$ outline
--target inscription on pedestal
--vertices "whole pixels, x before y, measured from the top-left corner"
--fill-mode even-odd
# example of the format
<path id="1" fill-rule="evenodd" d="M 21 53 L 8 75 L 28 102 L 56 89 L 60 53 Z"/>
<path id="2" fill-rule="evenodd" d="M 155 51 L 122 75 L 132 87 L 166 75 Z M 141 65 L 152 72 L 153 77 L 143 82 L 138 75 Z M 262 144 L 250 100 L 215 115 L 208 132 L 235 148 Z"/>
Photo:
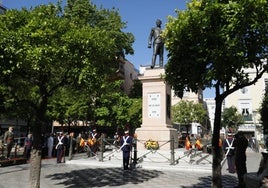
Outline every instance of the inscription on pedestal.
<path id="1" fill-rule="evenodd" d="M 148 95 L 148 114 L 149 118 L 160 118 L 160 108 L 161 110 L 160 101 L 160 93 L 151 93 L 149 94 Z"/>

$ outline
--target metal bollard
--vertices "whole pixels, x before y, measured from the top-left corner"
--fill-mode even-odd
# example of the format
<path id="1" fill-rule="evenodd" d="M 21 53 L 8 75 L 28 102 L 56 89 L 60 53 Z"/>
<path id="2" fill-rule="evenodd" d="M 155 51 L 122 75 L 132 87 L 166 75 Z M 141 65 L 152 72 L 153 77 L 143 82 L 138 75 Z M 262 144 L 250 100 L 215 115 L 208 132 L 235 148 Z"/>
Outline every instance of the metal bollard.
<path id="1" fill-rule="evenodd" d="M 73 133 L 71 133 L 69 138 L 70 140 L 69 153 L 69 160 L 72 160 L 73 156 Z"/>
<path id="2" fill-rule="evenodd" d="M 99 155 L 99 161 L 103 162 L 103 158 L 104 148 L 104 139 L 105 139 L 103 134 L 102 133 L 100 140 L 101 138 L 101 142 L 100 146 L 99 150 L 100 148 Z"/>
<path id="3" fill-rule="evenodd" d="M 137 138 L 134 138 L 133 141 L 133 146 L 134 152 L 133 161 L 134 169 L 137 163 Z"/>
<path id="4" fill-rule="evenodd" d="M 172 136 L 170 145 L 171 147 L 171 156 L 170 165 L 174 165 L 175 163 L 175 154 L 174 147 L 175 149 L 174 144 L 174 137 Z"/>

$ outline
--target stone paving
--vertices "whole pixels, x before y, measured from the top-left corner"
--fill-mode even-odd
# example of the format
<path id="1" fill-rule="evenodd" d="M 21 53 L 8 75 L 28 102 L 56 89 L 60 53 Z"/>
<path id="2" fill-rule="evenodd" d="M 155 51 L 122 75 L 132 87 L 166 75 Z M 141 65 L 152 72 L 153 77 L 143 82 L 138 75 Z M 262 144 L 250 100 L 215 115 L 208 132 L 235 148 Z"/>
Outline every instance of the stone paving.
<path id="1" fill-rule="evenodd" d="M 124 171 L 118 164 L 117 162 L 105 162 L 99 162 L 96 160 L 88 159 L 89 162 L 88 165 L 82 164 L 66 163 L 56 164 L 56 159 L 42 160 L 41 181 L 41 188 L 78 188 L 101 187 L 105 188 L 108 187 L 137 188 L 158 188 L 162 187 L 171 188 L 202 188 L 211 187 L 211 170 L 195 170 L 197 166 L 190 164 L 186 168 L 186 166 L 181 167 L 180 164 L 169 166 L 173 168 L 157 168 L 158 164 L 151 162 L 151 168 L 146 165 L 136 169 Z M 0 188 L 29 188 L 29 164 L 25 164 L 23 165 L 19 165 L 0 168 Z M 261 156 L 261 154 L 248 151 L 247 154 L 248 157 L 247 164 L 249 172 L 256 172 L 258 168 Z M 229 174 L 226 170 L 226 163 L 222 170 L 223 188 L 233 188 L 237 183 L 237 179 L 236 174 Z M 72 161 L 79 160 L 81 159 L 75 159 Z"/>

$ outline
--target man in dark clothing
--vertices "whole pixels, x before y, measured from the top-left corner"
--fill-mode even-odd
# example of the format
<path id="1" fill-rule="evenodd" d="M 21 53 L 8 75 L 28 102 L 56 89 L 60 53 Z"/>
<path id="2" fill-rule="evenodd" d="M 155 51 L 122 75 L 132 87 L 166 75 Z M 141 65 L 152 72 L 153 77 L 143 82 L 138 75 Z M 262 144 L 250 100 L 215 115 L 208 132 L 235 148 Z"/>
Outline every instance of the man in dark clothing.
<path id="1" fill-rule="evenodd" d="M 240 188 L 245 188 L 244 176 L 247 172 L 246 161 L 246 150 L 248 146 L 248 141 L 246 137 L 244 136 L 243 132 L 239 131 L 235 136 L 234 147 L 236 148 L 235 151 L 235 160 L 236 170 L 239 182 L 237 187 Z"/>
<path id="2" fill-rule="evenodd" d="M 123 152 L 123 164 L 124 170 L 128 170 L 129 168 L 129 163 L 130 157 L 132 146 L 133 139 L 130 135 L 129 137 L 129 131 L 125 131 L 125 135 L 122 138 L 120 142 L 121 147 L 120 148 Z"/>
<path id="3" fill-rule="evenodd" d="M 28 134 L 27 138 L 25 138 L 24 146 L 25 152 L 25 156 L 27 160 L 27 162 L 30 158 L 32 148 L 33 142 L 32 134 Z"/>

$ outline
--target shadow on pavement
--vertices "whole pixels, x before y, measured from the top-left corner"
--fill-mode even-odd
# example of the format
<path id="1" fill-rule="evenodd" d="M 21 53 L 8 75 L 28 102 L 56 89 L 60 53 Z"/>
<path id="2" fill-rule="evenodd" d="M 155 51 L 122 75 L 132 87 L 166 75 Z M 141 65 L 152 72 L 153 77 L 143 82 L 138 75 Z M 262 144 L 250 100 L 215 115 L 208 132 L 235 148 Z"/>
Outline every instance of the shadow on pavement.
<path id="1" fill-rule="evenodd" d="M 121 186 L 127 184 L 139 184 L 149 180 L 155 178 L 159 177 L 163 172 L 155 170 L 147 170 L 143 169 L 131 170 L 122 170 L 122 168 L 96 168 L 94 169 L 88 169 L 74 170 L 68 173 L 57 173 L 46 176 L 48 178 L 53 182 L 53 180 L 56 180 L 55 185 L 62 185 L 67 188 L 88 187 L 93 187 L 114 186 Z"/>
<path id="2" fill-rule="evenodd" d="M 235 176 L 227 175 L 223 175 L 222 178 L 222 187 L 225 188 L 235 188 L 233 187 L 237 186 L 238 182 L 236 177 Z M 212 181 L 212 176 L 206 176 L 208 177 L 203 177 L 199 178 L 199 180 L 200 182 L 194 185 L 188 186 L 184 186 L 181 188 L 193 188 L 198 187 L 203 188 L 204 186 L 204 188 L 208 186 L 209 185 L 211 185 Z"/>

